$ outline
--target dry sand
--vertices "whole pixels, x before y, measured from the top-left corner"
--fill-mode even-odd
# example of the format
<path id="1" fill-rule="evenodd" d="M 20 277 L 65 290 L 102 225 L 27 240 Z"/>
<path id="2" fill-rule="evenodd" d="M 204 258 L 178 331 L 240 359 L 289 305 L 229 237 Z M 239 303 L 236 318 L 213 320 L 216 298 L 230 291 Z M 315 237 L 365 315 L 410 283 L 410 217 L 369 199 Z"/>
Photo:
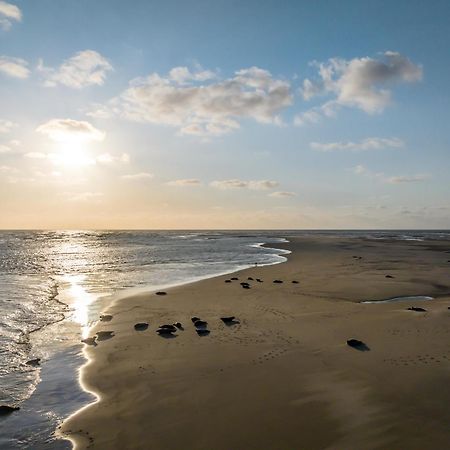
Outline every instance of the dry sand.
<path id="1" fill-rule="evenodd" d="M 114 330 L 116 336 L 85 348 L 90 362 L 82 369 L 82 381 L 86 388 L 99 394 L 99 401 L 81 410 L 64 423 L 59 433 L 74 442 L 77 448 L 107 449 L 270 450 L 308 450 L 321 449 L 354 450 L 374 449 L 405 450 L 450 449 L 450 261 L 450 242 L 405 242 L 326 238 L 297 238 L 284 246 L 292 251 L 286 263 L 247 270 L 171 289 L 163 297 L 152 293 L 128 298 L 115 303 L 106 312 L 114 316 L 110 322 L 99 322 L 96 330 Z M 361 304 L 360 300 L 385 298 L 402 295 L 430 295 L 437 298 L 429 302 Z M 160 337 L 154 332 L 160 324 L 180 321 L 185 328 L 170 339 Z M 210 335 L 198 337 L 191 321 L 193 315 L 208 321 Z M 371 351 L 361 352 L 346 345 L 349 337 L 365 341 Z M 226 327 L 219 319 L 223 315 L 235 315 L 241 324 Z M 252 289 L 243 289 L 238 282 L 260 277 L 264 282 L 249 281 Z M 147 331 L 134 331 L 136 322 L 149 322 Z M 427 308 L 426 313 L 407 311 L 409 305 Z M 224 283 L 232 276 L 239 276 L 239 281 Z M 283 284 L 273 284 L 274 279 L 284 280 Z"/>

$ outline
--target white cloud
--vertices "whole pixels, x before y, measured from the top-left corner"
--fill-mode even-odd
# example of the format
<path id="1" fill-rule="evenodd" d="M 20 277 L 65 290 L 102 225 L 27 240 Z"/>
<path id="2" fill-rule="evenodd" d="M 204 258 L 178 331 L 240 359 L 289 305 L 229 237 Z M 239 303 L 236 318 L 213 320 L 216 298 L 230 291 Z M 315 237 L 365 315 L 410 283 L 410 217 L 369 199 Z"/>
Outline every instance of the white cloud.
<path id="1" fill-rule="evenodd" d="M 171 186 L 180 187 L 199 186 L 203 183 L 198 179 L 178 179 L 180 180 L 175 180 L 167 182 L 167 185 Z"/>
<path id="2" fill-rule="evenodd" d="M 291 104 L 293 99 L 289 83 L 283 80 L 273 78 L 270 72 L 254 67 L 237 71 L 233 77 L 223 80 L 215 80 L 208 83 L 196 84 L 180 84 L 193 75 L 182 68 L 174 68 L 166 78 L 154 73 L 145 78 L 136 79 L 130 82 L 130 86 L 119 96 L 113 99 L 103 107 L 99 107 L 90 114 L 98 117 L 112 115 L 119 115 L 133 121 L 168 125 L 178 128 L 182 134 L 190 134 L 203 136 L 224 134 L 240 127 L 239 118 L 251 118 L 259 122 L 266 123 L 280 124 L 281 120 L 278 115 L 280 111 Z"/>
<path id="3" fill-rule="evenodd" d="M 169 71 L 169 78 L 173 81 L 177 83 L 182 85 L 187 84 L 194 81 L 205 81 L 216 78 L 216 73 L 212 71 L 206 70 L 199 70 L 195 72 L 191 72 L 187 67 L 175 67 Z"/>
<path id="4" fill-rule="evenodd" d="M 6 133 L 10 132 L 13 128 L 17 126 L 17 124 L 11 121 L 7 120 L 1 120 L 0 118 L 0 133 Z"/>
<path id="5" fill-rule="evenodd" d="M 228 180 L 217 180 L 210 183 L 211 186 L 220 189 L 239 189 L 264 190 L 273 189 L 279 185 L 279 183 L 275 181 L 267 180 L 254 180 L 250 181 L 235 179 L 230 179 Z"/>
<path id="6" fill-rule="evenodd" d="M 2 144 L 0 144 L 0 154 L 5 153 L 7 153 L 11 151 L 11 148 L 9 146 Z"/>
<path id="7" fill-rule="evenodd" d="M 118 156 L 112 155 L 108 153 L 103 153 L 96 158 L 97 162 L 105 164 L 124 163 L 128 163 L 130 162 L 130 158 L 129 154 L 125 153 L 122 153 L 122 154 Z"/>
<path id="8" fill-rule="evenodd" d="M 47 122 L 40 125 L 36 130 L 36 131 L 45 135 L 55 141 L 69 141 L 73 140 L 94 141 L 101 141 L 105 138 L 105 133 L 99 130 L 87 121 L 80 121 L 72 119 L 52 119 Z"/>
<path id="9" fill-rule="evenodd" d="M 325 152 L 329 152 L 341 150 L 348 151 L 357 151 L 378 150 L 388 148 L 402 148 L 405 144 L 400 138 L 385 138 L 369 137 L 371 138 L 366 138 L 358 142 L 346 141 L 348 142 L 331 142 L 327 143 L 311 142 L 310 147 L 315 150 Z"/>
<path id="10" fill-rule="evenodd" d="M 90 50 L 85 50 L 77 53 L 65 61 L 56 69 L 44 66 L 43 61 L 38 64 L 38 70 L 42 72 L 45 78 L 44 86 L 53 87 L 59 84 L 72 88 L 79 89 L 89 86 L 96 85 L 103 85 L 108 71 L 114 70 L 112 66 L 106 58 L 96 51 Z"/>
<path id="11" fill-rule="evenodd" d="M 282 191 L 278 191 L 270 194 L 269 195 L 270 197 L 279 198 L 291 198 L 296 196 L 297 194 L 293 192 Z"/>
<path id="12" fill-rule="evenodd" d="M 324 63 L 313 63 L 318 69 L 318 80 L 305 79 L 301 91 L 303 98 L 308 100 L 318 95 L 330 95 L 333 99 L 309 111 L 313 116 L 313 121 L 317 121 L 323 116 L 329 116 L 335 114 L 337 109 L 343 106 L 357 108 L 369 114 L 380 113 L 391 103 L 391 86 L 400 83 L 410 83 L 420 81 L 422 77 L 422 67 L 413 63 L 406 57 L 397 52 L 387 51 L 378 59 L 366 57 L 348 60 L 333 58 Z M 305 121 L 300 114 L 296 119 L 296 124 L 301 125 L 308 121 L 308 116 Z"/>
<path id="13" fill-rule="evenodd" d="M 28 64 L 25 60 L 19 58 L 15 58 L 6 56 L 0 56 L 0 72 L 10 77 L 22 79 L 27 79 L 31 71 L 27 68 Z"/>
<path id="14" fill-rule="evenodd" d="M 352 169 L 354 173 L 360 175 L 368 173 L 368 171 L 366 167 L 362 165 L 357 165 Z"/>
<path id="15" fill-rule="evenodd" d="M 21 10 L 17 6 L 12 4 L 5 1 L 0 0 L 0 26 L 3 30 L 8 31 L 11 27 L 13 21 L 20 22 L 22 18 Z"/>
<path id="16" fill-rule="evenodd" d="M 141 173 L 132 174 L 122 175 L 121 178 L 125 180 L 136 181 L 149 179 L 153 178 L 154 175 L 150 173 L 145 172 L 141 172 Z"/>

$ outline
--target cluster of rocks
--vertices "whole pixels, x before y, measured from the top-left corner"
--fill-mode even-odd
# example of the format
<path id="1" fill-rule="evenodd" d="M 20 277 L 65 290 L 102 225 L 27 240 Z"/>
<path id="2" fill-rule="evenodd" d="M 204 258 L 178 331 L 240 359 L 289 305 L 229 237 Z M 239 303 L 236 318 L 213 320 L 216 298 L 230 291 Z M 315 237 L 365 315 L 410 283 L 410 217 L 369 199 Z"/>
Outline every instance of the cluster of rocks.
<path id="1" fill-rule="evenodd" d="M 249 277 L 248 276 L 247 281 L 245 281 L 240 282 L 240 286 L 241 285 L 243 289 L 250 289 L 251 287 L 250 283 L 248 281 L 255 281 L 259 283 L 263 283 L 263 280 L 259 278 L 254 279 L 253 277 Z M 236 281 L 240 280 L 236 277 L 232 277 L 232 278 L 224 280 L 225 283 L 232 283 L 232 281 Z M 284 282 L 281 280 L 277 279 L 272 281 L 274 282 L 273 283 L 277 284 L 281 284 Z M 292 284 L 299 284 L 299 281 L 295 280 L 291 280 Z"/>

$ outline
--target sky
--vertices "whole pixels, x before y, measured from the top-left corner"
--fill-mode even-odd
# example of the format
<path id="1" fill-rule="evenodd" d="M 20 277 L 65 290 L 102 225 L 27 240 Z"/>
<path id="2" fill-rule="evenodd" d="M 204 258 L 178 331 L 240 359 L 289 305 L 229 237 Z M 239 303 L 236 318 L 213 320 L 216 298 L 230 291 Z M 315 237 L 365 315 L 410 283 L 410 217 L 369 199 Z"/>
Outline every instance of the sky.
<path id="1" fill-rule="evenodd" d="M 124 2 L 113 0 L 0 0 L 0 228 L 7 229 L 448 229 L 450 225 L 450 58 L 450 3 L 446 1 L 377 1 L 352 0 L 328 1 L 178 0 Z"/>

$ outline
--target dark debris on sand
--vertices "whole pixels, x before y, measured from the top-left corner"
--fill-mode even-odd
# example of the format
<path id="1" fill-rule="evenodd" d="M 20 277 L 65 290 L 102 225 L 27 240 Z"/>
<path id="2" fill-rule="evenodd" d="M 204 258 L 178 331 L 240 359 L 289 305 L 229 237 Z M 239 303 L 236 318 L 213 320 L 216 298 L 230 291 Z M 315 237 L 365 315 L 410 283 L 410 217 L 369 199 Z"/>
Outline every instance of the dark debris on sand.
<path id="1" fill-rule="evenodd" d="M 0 405 L 0 416 L 4 415 L 8 415 L 14 412 L 20 410 L 20 407 L 16 406 L 4 405 Z"/>
<path id="2" fill-rule="evenodd" d="M 357 339 L 352 338 L 352 339 L 347 340 L 347 345 L 359 351 L 369 351 L 370 349 L 364 342 Z"/>

